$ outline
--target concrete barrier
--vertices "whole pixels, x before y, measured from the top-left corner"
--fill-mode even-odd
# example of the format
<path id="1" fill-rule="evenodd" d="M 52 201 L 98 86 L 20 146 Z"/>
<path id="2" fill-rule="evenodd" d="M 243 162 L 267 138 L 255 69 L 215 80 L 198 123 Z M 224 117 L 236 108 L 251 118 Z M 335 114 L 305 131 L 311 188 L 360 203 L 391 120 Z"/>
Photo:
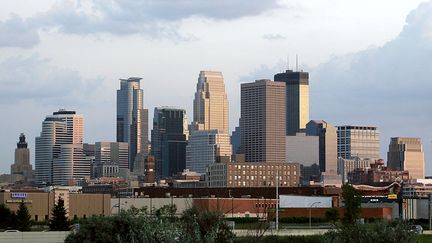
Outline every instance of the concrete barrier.
<path id="1" fill-rule="evenodd" d="M 69 231 L 50 231 L 48 232 L 0 232 L 0 242 L 15 243 L 36 243 L 40 242 L 47 243 L 63 243 L 66 238 L 71 232 Z"/>
<path id="2" fill-rule="evenodd" d="M 247 236 L 253 236 L 260 235 L 262 234 L 266 236 L 270 235 L 285 236 L 297 236 L 318 235 L 322 235 L 328 232 L 331 229 L 280 229 L 279 231 L 273 230 L 268 230 L 264 232 L 260 232 L 256 230 L 235 230 L 233 231 L 236 236 L 244 237 Z"/>

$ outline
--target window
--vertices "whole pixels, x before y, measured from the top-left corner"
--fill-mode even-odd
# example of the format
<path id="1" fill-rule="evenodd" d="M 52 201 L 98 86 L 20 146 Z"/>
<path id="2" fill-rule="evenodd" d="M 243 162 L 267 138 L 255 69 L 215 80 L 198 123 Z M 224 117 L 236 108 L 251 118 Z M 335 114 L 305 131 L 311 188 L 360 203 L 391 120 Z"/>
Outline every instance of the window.
<path id="1" fill-rule="evenodd" d="M 35 220 L 37 223 L 38 219 L 38 215 L 35 215 Z"/>

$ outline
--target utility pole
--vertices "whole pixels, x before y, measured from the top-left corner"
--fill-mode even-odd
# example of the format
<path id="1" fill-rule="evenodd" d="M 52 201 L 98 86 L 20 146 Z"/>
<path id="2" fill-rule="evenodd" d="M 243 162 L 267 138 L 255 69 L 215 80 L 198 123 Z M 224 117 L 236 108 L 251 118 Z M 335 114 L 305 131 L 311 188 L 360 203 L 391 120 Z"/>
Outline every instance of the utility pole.
<path id="1" fill-rule="evenodd" d="M 428 210 L 429 214 L 428 212 L 429 220 L 429 230 L 432 230 L 432 220 L 431 215 L 432 217 L 431 212 L 431 208 L 432 194 L 429 194 L 428 197 Z"/>

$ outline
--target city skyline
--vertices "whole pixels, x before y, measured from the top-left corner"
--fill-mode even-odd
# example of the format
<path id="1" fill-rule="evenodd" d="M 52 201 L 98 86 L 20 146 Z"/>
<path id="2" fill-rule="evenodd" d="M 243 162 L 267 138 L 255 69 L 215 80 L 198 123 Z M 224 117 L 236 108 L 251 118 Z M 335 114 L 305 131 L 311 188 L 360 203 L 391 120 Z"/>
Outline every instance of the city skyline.
<path id="1" fill-rule="evenodd" d="M 27 134 L 32 155 L 31 162 L 34 167 L 34 137 L 36 137 L 40 124 L 37 124 L 43 119 L 43 115 L 63 107 L 72 109 L 84 114 L 86 118 L 86 136 L 83 142 L 108 141 L 114 141 L 115 134 L 113 128 L 115 129 L 115 108 L 112 108 L 111 114 L 104 114 L 101 117 L 97 107 L 102 104 L 103 110 L 107 111 L 115 101 L 115 97 L 112 94 L 114 90 L 112 82 L 122 76 L 137 75 L 144 77 L 144 93 L 146 93 L 145 101 L 146 107 L 151 110 L 156 106 L 167 105 L 177 105 L 186 110 L 189 117 L 193 114 L 190 109 L 192 101 L 193 89 L 195 80 L 195 76 L 190 74 L 189 70 L 180 75 L 182 80 L 188 79 L 189 83 L 179 82 L 167 82 L 168 77 L 164 75 L 161 76 L 162 83 L 166 86 L 168 83 L 173 90 L 180 86 L 185 86 L 187 90 L 175 91 L 179 94 L 173 99 L 167 97 L 172 93 L 168 93 L 166 99 L 163 94 L 158 96 L 155 94 L 164 92 L 164 90 L 154 84 L 157 80 L 154 73 L 145 71 L 153 66 L 146 67 L 139 71 L 137 67 L 130 69 L 125 68 L 121 65 L 114 71 L 105 71 L 100 69 L 105 65 L 96 68 L 101 76 L 109 76 L 97 81 L 103 81 L 101 93 L 110 93 L 110 95 L 95 96 L 86 94 L 87 90 L 95 84 L 93 82 L 83 86 L 77 85 L 84 89 L 74 93 L 78 99 L 62 100 L 46 104 L 49 100 L 42 98 L 39 99 L 34 97 L 29 101 L 27 97 L 21 97 L 24 101 L 11 105 L 10 101 L 2 101 L 1 106 L 6 112 L 10 112 L 11 121 L 4 122 L 3 127 L 8 127 L 4 137 L 1 142 L 0 172 L 4 173 L 8 173 L 8 169 L 13 160 L 13 151 L 17 134 L 23 132 Z M 325 100 L 327 96 L 323 95 L 319 96 L 317 93 L 321 91 L 323 77 L 328 76 L 327 80 L 332 77 L 329 70 L 334 70 L 336 66 L 330 62 L 325 65 L 321 65 L 310 71 L 304 64 L 299 67 L 310 72 L 311 102 L 311 119 L 324 119 L 336 126 L 351 123 L 378 126 L 382 132 L 381 141 L 381 157 L 385 159 L 386 146 L 389 142 L 391 136 L 400 136 L 421 137 L 424 144 L 427 171 L 426 175 L 430 174 L 430 167 L 428 163 L 430 159 L 430 149 L 431 145 L 430 140 L 430 128 L 426 127 L 426 121 L 430 119 L 430 114 L 423 112 L 417 112 L 417 109 L 406 109 L 407 107 L 400 107 L 401 110 L 400 119 L 395 119 L 395 116 L 390 113 L 395 105 L 389 104 L 390 100 L 377 105 L 388 109 L 382 110 L 382 116 L 377 117 L 371 116 L 369 110 L 359 110 L 355 112 L 358 116 L 349 116 L 353 113 L 348 113 L 344 116 L 336 114 L 339 106 L 335 100 Z M 239 108 L 239 81 L 244 82 L 251 82 L 256 79 L 267 78 L 272 78 L 274 74 L 281 71 L 277 61 L 268 63 L 262 68 L 259 67 L 260 63 L 266 62 L 255 57 L 252 66 L 258 67 L 255 72 L 242 67 L 235 71 L 223 64 L 209 60 L 208 64 L 204 61 L 200 63 L 201 67 L 196 68 L 196 63 L 191 62 L 190 69 L 193 69 L 194 74 L 199 70 L 204 69 L 209 69 L 204 66 L 214 66 L 210 69 L 222 71 L 229 86 L 227 90 L 230 102 L 230 126 L 232 130 L 238 123 Z M 41 62 L 42 67 L 54 65 L 58 65 L 67 75 L 71 75 L 84 84 L 88 77 L 96 77 L 89 74 L 89 71 L 79 66 L 69 66 L 61 62 L 54 63 L 58 58 L 44 55 L 42 50 L 39 55 L 27 58 L 28 52 L 24 53 L 25 50 L 19 50 L 4 46 L 0 49 L 4 51 L 6 57 L 13 57 L 13 52 L 19 53 L 25 55 L 20 58 L 14 59 L 4 59 L 0 61 L 5 66 L 10 67 L 14 62 L 27 61 L 27 64 L 35 62 Z M 300 60 L 305 57 L 305 61 L 301 62 L 312 66 L 318 64 L 311 60 L 313 55 L 303 54 L 300 48 L 297 49 L 300 54 Z M 421 26 L 421 14 L 417 11 L 410 15 L 409 22 Z M 419 90 L 420 95 L 415 97 L 415 101 L 421 107 L 430 103 L 430 100 L 426 100 Z M 325 94 L 330 95 L 340 94 L 334 85 L 328 85 L 327 89 L 323 90 Z M 285 59 L 284 48 L 277 56 L 273 53 L 267 54 L 265 58 L 280 59 Z M 49 96 L 58 91 L 49 89 L 41 89 L 39 95 L 43 96 L 48 93 Z M 365 105 L 364 109 L 369 109 L 377 103 L 374 99 Z M 345 104 L 353 109 L 358 108 L 352 105 L 357 103 L 348 100 Z M 10 97 L 5 94 L 10 91 L 8 85 L 1 90 L 5 97 Z M 351 97 L 359 99 L 363 98 L 364 93 L 359 91 L 358 96 L 351 94 Z M 417 7 L 413 5 L 406 10 L 402 19 L 404 19 L 406 14 L 411 10 Z M 62 89 L 68 89 L 70 83 L 66 82 L 64 86 L 59 84 Z M 346 80 L 347 73 L 334 81 Z M 175 63 L 181 63 L 178 59 L 184 55 L 177 54 Z M 393 39 L 397 35 L 396 31 L 392 37 L 387 37 L 386 41 Z M 321 72 L 321 76 L 319 69 L 324 69 L 326 65 L 332 67 Z M 105 120 L 112 124 L 101 124 L 100 120 Z M 383 45 L 387 44 L 372 42 L 368 44 Z M 344 87 L 349 91 L 357 87 Z M 409 120 L 404 116 L 409 116 L 417 118 Z M 108 78 L 117 72 L 115 79 Z M 8 79 L 2 79 L 1 82 L 7 84 Z M 339 50 L 339 55 L 343 56 L 345 52 Z M 414 96 L 414 93 L 408 93 L 406 97 Z M 13 107 L 20 107 L 19 111 L 14 111 Z M 424 5 L 421 7 L 427 9 L 430 5 Z M 79 73 L 72 72 L 69 70 L 79 70 Z M 164 68 L 164 63 L 160 63 L 160 68 Z M 327 111 L 319 111 L 324 106 Z M 54 61 L 48 61 L 42 58 L 48 58 Z M 61 80 L 65 80 L 65 76 L 61 76 Z M 42 44 L 47 39 L 41 39 Z M 81 78 L 81 72 L 86 73 Z M 6 19 L 2 19 L 3 25 Z M 185 45 L 183 42 L 177 45 Z M 383 48 L 379 48 L 375 51 L 379 51 Z M 168 66 L 173 62 L 167 62 Z M 383 99 L 389 99 L 387 95 Z M 88 103 L 94 101 L 94 105 Z M 237 57 L 242 54 L 236 53 Z M 403 28 L 400 24 L 399 30 Z M 363 50 L 362 48 L 353 51 Z M 270 69 L 277 69 L 275 72 Z M 50 37 L 45 33 L 45 37 Z M 277 39 L 277 35 L 272 37 Z M 122 69 L 122 73 L 117 73 Z M 29 93 L 29 95 L 34 95 L 34 93 Z M 175 104 L 176 100 L 180 104 Z M 148 115 L 152 118 L 152 113 Z M 415 18 L 416 14 L 420 17 Z M 342 70 L 344 67 L 338 67 Z M 20 113 L 24 111 L 25 115 Z M 405 126 L 396 126 L 401 124 Z M 335 90 L 330 89 L 332 86 Z M 391 75 L 388 79 L 392 79 Z"/>

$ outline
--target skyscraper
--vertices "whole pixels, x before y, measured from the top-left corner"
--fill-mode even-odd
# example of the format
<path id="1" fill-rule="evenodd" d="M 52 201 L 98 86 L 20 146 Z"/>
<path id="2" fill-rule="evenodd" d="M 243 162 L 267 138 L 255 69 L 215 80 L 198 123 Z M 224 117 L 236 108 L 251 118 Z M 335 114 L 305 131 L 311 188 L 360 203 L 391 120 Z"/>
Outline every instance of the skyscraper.
<path id="1" fill-rule="evenodd" d="M 186 111 L 182 109 L 167 107 L 158 107 L 154 109 L 153 127 L 151 137 L 152 153 L 155 158 L 156 167 L 156 171 L 158 178 L 165 178 L 182 171 L 186 168 L 186 149 L 188 133 L 187 128 L 187 124 Z"/>
<path id="2" fill-rule="evenodd" d="M 209 71 L 201 71 L 199 75 L 193 106 L 194 113 L 193 116 L 193 121 L 190 128 L 191 132 L 197 130 L 204 130 L 217 129 L 224 133 L 229 133 L 229 118 L 228 101 L 225 89 L 224 80 L 221 72 Z"/>
<path id="3" fill-rule="evenodd" d="M 295 72 L 291 70 L 286 70 L 286 72 L 276 74 L 274 77 L 275 82 L 284 82 L 286 85 L 286 135 L 295 136 L 297 132 L 301 131 L 301 130 L 306 128 L 306 125 L 309 121 L 309 73 L 301 71 L 299 72 Z"/>
<path id="4" fill-rule="evenodd" d="M 425 167 L 423 147 L 420 138 L 394 137 L 392 137 L 389 145 L 388 158 L 388 167 L 392 169 L 399 170 L 408 170 L 409 172 L 410 179 L 425 179 Z"/>
<path id="5" fill-rule="evenodd" d="M 148 153 L 148 110 L 143 108 L 143 91 L 140 87 L 140 82 L 141 78 L 133 77 L 126 79 L 120 79 L 120 88 L 117 92 L 117 142 L 127 142 L 129 145 L 129 168 L 132 172 L 136 157 L 141 158 L 145 158 Z M 142 156 L 137 156 L 138 153 Z"/>
<path id="6" fill-rule="evenodd" d="M 229 162 L 232 154 L 232 148 L 230 142 L 230 136 L 215 129 L 211 130 L 206 130 L 196 131 L 191 134 L 189 138 L 188 144 L 186 148 L 186 168 L 192 171 L 197 172 L 202 174 L 205 173 L 208 165 L 219 162 Z"/>
<path id="7" fill-rule="evenodd" d="M 245 162 L 285 162 L 285 146 L 286 140 L 285 136 L 286 132 L 285 126 L 286 122 L 285 108 L 286 96 L 285 82 L 274 82 L 270 80 L 258 80 L 251 83 L 245 83 L 241 84 L 241 116 L 240 121 L 241 147 L 245 154 Z"/>
<path id="8" fill-rule="evenodd" d="M 62 145 L 71 144 L 82 144 L 83 140 L 83 116 L 74 111 L 60 110 L 52 115 L 47 116 L 42 123 L 42 130 L 40 136 L 36 138 L 35 169 L 36 183 L 40 185 L 53 183 L 53 174 L 54 160 L 58 158 L 61 151 Z"/>
<path id="9" fill-rule="evenodd" d="M 83 144 L 62 144 L 60 148 L 60 152 L 57 157 L 53 161 L 53 180 L 52 184 L 57 185 L 76 185 L 77 181 L 85 179 L 90 179 L 91 169 L 91 159 L 86 156 L 83 149 Z"/>
<path id="10" fill-rule="evenodd" d="M 372 161 L 380 159 L 380 134 L 378 128 L 374 126 L 344 125 L 346 126 L 337 126 L 338 152 L 338 158 L 340 157 L 346 159 L 353 159 L 357 157 L 361 159 L 371 159 Z"/>
<path id="11" fill-rule="evenodd" d="M 336 128 L 329 123 L 325 121 L 321 120 L 311 120 L 306 126 L 306 135 L 311 136 L 319 136 L 319 164 L 321 172 L 326 172 L 326 174 L 337 174 L 337 132 Z"/>
<path id="12" fill-rule="evenodd" d="M 128 143 L 124 142 L 95 142 L 95 177 L 118 177 L 119 175 L 120 169 L 128 169 Z"/>
<path id="13" fill-rule="evenodd" d="M 14 164 L 11 165 L 11 177 L 12 183 L 16 183 L 18 182 L 23 184 L 27 184 L 31 182 L 33 175 L 32 166 L 30 163 L 30 150 L 27 148 L 28 144 L 27 145 L 25 134 L 21 133 L 19 138 L 19 142 L 17 143 L 17 147 L 15 150 L 15 160 Z"/>

